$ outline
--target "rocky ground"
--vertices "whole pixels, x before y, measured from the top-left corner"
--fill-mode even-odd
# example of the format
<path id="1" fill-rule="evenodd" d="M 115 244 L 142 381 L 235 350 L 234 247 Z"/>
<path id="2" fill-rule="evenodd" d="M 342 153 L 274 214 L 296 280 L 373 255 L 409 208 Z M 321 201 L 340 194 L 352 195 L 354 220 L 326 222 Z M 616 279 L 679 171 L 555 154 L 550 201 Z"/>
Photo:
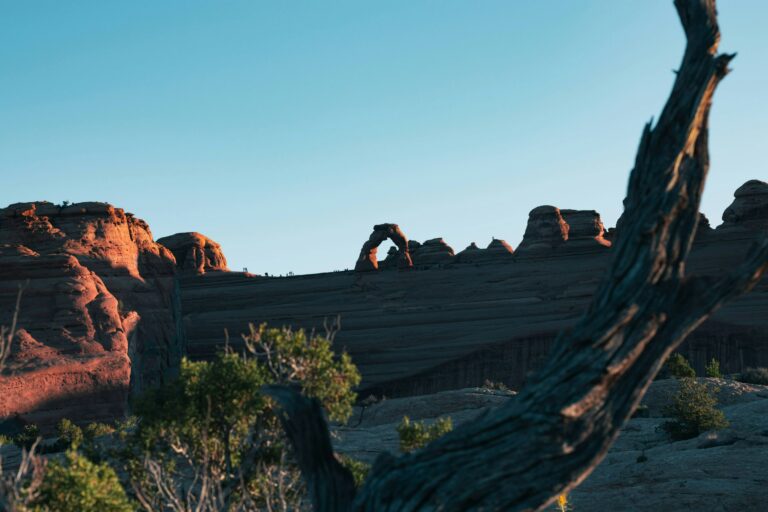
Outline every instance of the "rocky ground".
<path id="1" fill-rule="evenodd" d="M 605 459 L 589 478 L 571 493 L 570 500 L 575 512 L 618 511 L 649 511 L 658 512 L 690 510 L 755 512 L 767 510 L 768 474 L 764 469 L 768 459 L 768 386 L 749 385 L 730 380 L 707 379 L 721 388 L 718 398 L 731 425 L 728 429 L 715 433 L 707 433 L 686 441 L 673 442 L 658 428 L 665 420 L 662 411 L 677 387 L 677 381 L 670 379 L 654 382 L 643 401 L 643 416 L 630 420 Z M 359 408 L 348 426 L 335 428 L 336 450 L 370 463 L 382 452 L 399 453 L 396 428 L 404 415 L 416 420 L 432 421 L 440 417 L 451 416 L 455 426 L 468 422 L 487 409 L 502 406 L 514 393 L 478 388 L 470 388 L 427 395 L 384 400 L 364 409 Z"/>

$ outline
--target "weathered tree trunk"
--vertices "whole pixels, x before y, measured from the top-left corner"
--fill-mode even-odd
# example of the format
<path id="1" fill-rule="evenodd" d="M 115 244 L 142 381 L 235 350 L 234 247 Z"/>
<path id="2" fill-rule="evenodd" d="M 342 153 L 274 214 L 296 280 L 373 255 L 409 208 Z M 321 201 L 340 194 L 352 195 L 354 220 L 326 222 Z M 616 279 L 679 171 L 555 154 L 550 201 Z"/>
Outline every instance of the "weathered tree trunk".
<path id="1" fill-rule="evenodd" d="M 398 458 L 383 455 L 376 462 L 364 486 L 353 496 L 341 482 L 350 482 L 350 476 L 330 457 L 328 434 L 316 404 L 287 389 L 274 395 L 285 407 L 284 422 L 319 511 L 536 511 L 550 503 L 553 497 L 577 485 L 598 465 L 668 355 L 688 334 L 724 302 L 750 289 L 768 268 L 768 240 L 752 248 L 743 265 L 727 277 L 717 280 L 684 277 L 684 268 L 696 230 L 700 200 L 708 168 L 707 123 L 713 92 L 727 71 L 732 55 L 716 55 L 719 37 L 714 0 L 674 0 L 687 38 L 687 48 L 673 88 L 656 126 L 646 125 L 641 139 L 615 243 L 612 264 L 587 313 L 573 329 L 560 335 L 546 365 L 509 404 L 455 430 L 419 451 Z"/>

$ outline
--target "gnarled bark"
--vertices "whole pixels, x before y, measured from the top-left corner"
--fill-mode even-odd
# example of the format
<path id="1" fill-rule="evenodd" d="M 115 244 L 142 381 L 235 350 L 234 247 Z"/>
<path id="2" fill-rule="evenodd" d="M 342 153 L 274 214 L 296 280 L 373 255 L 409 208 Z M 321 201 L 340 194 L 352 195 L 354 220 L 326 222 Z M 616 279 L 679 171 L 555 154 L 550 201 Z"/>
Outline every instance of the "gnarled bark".
<path id="1" fill-rule="evenodd" d="M 452 432 L 419 451 L 399 457 L 381 456 L 354 498 L 331 482 L 348 480 L 344 470 L 328 463 L 327 441 L 317 444 L 319 436 L 328 436 L 316 404 L 288 390 L 274 395 L 285 408 L 284 423 L 306 478 L 312 483 L 313 498 L 317 511 L 459 511 L 474 510 L 539 511 L 557 495 L 579 484 L 600 462 L 669 353 L 722 303 L 750 289 L 768 268 L 768 240 L 753 248 L 742 266 L 726 277 L 715 281 L 685 277 L 685 265 L 697 228 L 699 204 L 708 168 L 707 123 L 713 92 L 727 71 L 732 55 L 716 55 L 719 37 L 714 0 L 674 0 L 687 38 L 687 48 L 673 88 L 656 126 L 646 125 L 641 139 L 614 247 L 612 264 L 587 313 L 573 329 L 560 335 L 548 363 L 509 404 Z"/>

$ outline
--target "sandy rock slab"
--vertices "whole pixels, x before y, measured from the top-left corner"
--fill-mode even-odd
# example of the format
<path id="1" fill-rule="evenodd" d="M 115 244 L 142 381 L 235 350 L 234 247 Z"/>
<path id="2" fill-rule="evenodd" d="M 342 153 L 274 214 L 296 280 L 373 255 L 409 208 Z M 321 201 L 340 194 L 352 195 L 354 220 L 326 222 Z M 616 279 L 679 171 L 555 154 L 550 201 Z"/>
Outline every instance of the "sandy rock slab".
<path id="1" fill-rule="evenodd" d="M 717 380 L 725 414 L 731 424 L 729 428 L 716 433 L 706 433 L 687 441 L 671 442 L 660 427 L 667 417 L 638 417 L 630 420 L 602 463 L 570 496 L 573 510 L 579 512 L 625 511 L 640 512 L 676 512 L 680 510 L 765 512 L 768 486 L 768 386 L 749 385 L 729 380 Z M 358 408 L 347 426 L 333 428 L 335 446 L 338 451 L 370 463 L 382 452 L 399 453 L 397 427 L 404 415 L 428 422 L 450 415 L 456 427 L 509 401 L 515 394 L 476 387 L 461 390 L 381 401 L 362 410 Z M 652 384 L 645 405 L 652 411 L 662 410 L 676 388 L 675 380 L 660 380 Z"/>

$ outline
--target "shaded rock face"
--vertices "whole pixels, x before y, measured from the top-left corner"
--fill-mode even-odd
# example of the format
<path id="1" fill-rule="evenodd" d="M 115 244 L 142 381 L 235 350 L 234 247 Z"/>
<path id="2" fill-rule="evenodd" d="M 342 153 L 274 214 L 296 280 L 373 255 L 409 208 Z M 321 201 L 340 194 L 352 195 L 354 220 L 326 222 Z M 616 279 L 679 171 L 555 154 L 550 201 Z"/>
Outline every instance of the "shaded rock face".
<path id="1" fill-rule="evenodd" d="M 64 415 L 80 421 L 113 418 L 123 413 L 129 392 L 160 381 L 180 356 L 175 323 L 171 309 L 175 260 L 170 251 L 154 242 L 147 224 L 120 209 L 104 203 L 81 203 L 65 207 L 40 202 L 15 204 L 0 210 L 0 324 L 8 325 L 19 287 L 23 287 L 19 321 L 20 330 L 5 371 L 0 377 L 0 419 L 18 415 L 24 420 L 39 423 L 44 429 Z"/>
<path id="2" fill-rule="evenodd" d="M 419 266 L 427 266 L 451 263 L 454 259 L 455 254 L 452 248 L 441 238 L 435 238 L 426 241 L 413 249 L 411 253 L 414 265 Z"/>
<path id="3" fill-rule="evenodd" d="M 612 243 L 604 238 L 605 230 L 599 214 L 593 210 L 561 210 L 562 218 L 568 226 L 568 230 L 567 247 L 599 245 L 600 246 L 609 247 Z"/>
<path id="4" fill-rule="evenodd" d="M 723 228 L 736 227 L 742 227 L 750 229 L 768 230 L 768 183 L 757 180 L 750 180 L 736 190 L 733 203 L 724 211 L 722 218 L 724 222 Z"/>
<path id="5" fill-rule="evenodd" d="M 226 259 L 219 244 L 207 237 L 197 232 L 180 233 L 158 239 L 157 243 L 169 249 L 174 255 L 177 267 L 181 272 L 201 274 L 212 271 L 228 271 Z"/>
<path id="6" fill-rule="evenodd" d="M 549 251 L 562 245 L 569 238 L 569 226 L 565 221 L 559 208 L 545 205 L 535 208 L 529 213 L 529 217 L 523 239 L 517 249 L 517 255 L 534 255 L 538 253 Z"/>
<path id="7" fill-rule="evenodd" d="M 533 210 L 524 243 L 511 255 L 501 241 L 491 243 L 503 257 L 474 264 L 492 251 L 472 245 L 452 258 L 445 242 L 439 239 L 423 244 L 408 242 L 415 269 L 409 272 L 340 273 L 299 276 L 290 280 L 241 280 L 215 276 L 184 279 L 181 284 L 182 307 L 190 357 L 208 359 L 222 343 L 225 327 L 230 333 L 245 332 L 249 321 L 318 329 L 329 315 L 341 314 L 343 328 L 335 339 L 338 347 L 347 350 L 364 375 L 360 393 L 404 396 L 479 385 L 486 379 L 501 381 L 512 387 L 523 385 L 528 374 L 544 364 L 557 333 L 574 325 L 585 311 L 610 262 L 611 249 L 606 243 L 603 225 L 596 213 L 543 207 Z M 724 372 L 735 373 L 749 366 L 768 366 L 768 279 L 762 280 L 752 292 L 725 305 L 688 337 L 680 350 L 700 373 L 713 357 L 719 360 Z M 740 263 L 761 231 L 744 228 L 728 230 L 721 227 L 696 240 L 687 269 L 690 275 L 720 276 Z M 441 253 L 447 264 L 421 265 L 420 254 Z"/>
<path id="8" fill-rule="evenodd" d="M 397 262 L 397 267 L 402 268 L 409 268 L 413 265 L 410 253 L 408 240 L 397 224 L 386 223 L 374 226 L 372 233 L 361 249 L 358 259 L 355 266 L 355 271 L 367 271 L 376 270 L 379 268 L 377 257 L 378 246 L 385 240 L 389 239 L 398 247 Z"/>
<path id="9" fill-rule="evenodd" d="M 495 262 L 510 261 L 514 254 L 514 250 L 506 241 L 494 238 L 486 249 L 481 249 L 473 242 L 466 248 L 456 255 L 456 263 L 480 263 Z"/>

